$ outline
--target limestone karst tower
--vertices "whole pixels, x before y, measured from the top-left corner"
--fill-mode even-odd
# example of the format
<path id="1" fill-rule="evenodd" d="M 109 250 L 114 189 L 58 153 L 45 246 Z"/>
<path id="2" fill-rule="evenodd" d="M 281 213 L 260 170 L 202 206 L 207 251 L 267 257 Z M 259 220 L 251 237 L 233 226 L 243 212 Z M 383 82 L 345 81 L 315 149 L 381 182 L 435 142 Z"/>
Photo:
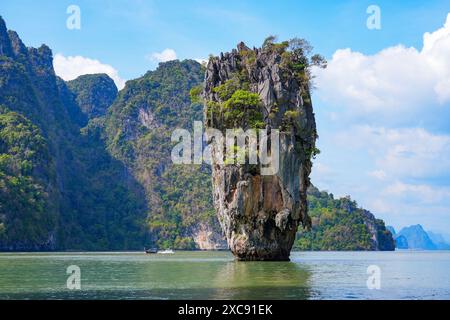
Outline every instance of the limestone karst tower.
<path id="1" fill-rule="evenodd" d="M 212 164 L 212 174 L 214 205 L 222 228 L 226 236 L 230 249 L 239 260 L 288 260 L 299 224 L 310 227 L 310 219 L 307 213 L 306 192 L 310 183 L 311 159 L 317 151 L 315 144 L 317 136 L 316 127 L 309 89 L 310 85 L 310 76 L 309 67 L 313 64 L 320 65 L 325 63 L 319 55 L 309 58 L 310 48 L 306 41 L 297 39 L 281 43 L 274 43 L 273 38 L 268 38 L 260 49 L 250 49 L 243 42 L 229 53 L 210 58 L 206 71 L 203 96 L 205 105 L 204 112 L 206 128 L 216 128 L 225 134 L 226 129 L 234 129 L 240 127 L 244 130 L 253 129 L 279 130 L 279 170 L 271 175 L 262 175 L 260 166 L 250 164 L 216 163 Z M 217 146 L 211 148 L 213 158 L 218 156 Z"/>

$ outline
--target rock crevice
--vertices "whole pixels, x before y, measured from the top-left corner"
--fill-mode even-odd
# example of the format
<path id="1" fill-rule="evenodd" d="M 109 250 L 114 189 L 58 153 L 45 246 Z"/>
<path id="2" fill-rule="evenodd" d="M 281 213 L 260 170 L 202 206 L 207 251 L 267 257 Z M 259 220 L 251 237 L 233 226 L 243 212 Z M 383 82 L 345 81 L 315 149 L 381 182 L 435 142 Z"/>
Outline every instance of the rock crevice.
<path id="1" fill-rule="evenodd" d="M 316 130 L 315 120 L 310 100 L 309 81 L 302 81 L 301 76 L 308 76 L 308 70 L 304 69 L 304 73 L 293 72 L 291 54 L 286 47 L 282 48 L 277 44 L 272 44 L 259 49 L 250 49 L 241 42 L 236 49 L 209 60 L 206 71 L 203 96 L 205 101 L 205 125 L 220 130 L 224 133 L 229 128 L 224 120 L 230 107 L 226 100 L 238 89 L 258 94 L 260 102 L 258 106 L 262 121 L 258 123 L 260 127 L 270 130 L 276 129 L 280 130 L 279 141 L 279 169 L 274 175 L 262 175 L 259 168 L 248 164 L 221 164 L 215 163 L 212 167 L 213 195 L 215 208 L 230 249 L 239 260 L 288 260 L 299 224 L 309 227 L 310 220 L 307 214 L 306 196 L 311 168 L 311 154 L 315 150 Z M 249 119 L 240 119 L 244 130 L 251 128 Z M 213 160 L 218 153 L 217 146 L 211 148 Z M 245 114 L 246 106 L 241 106 Z"/>

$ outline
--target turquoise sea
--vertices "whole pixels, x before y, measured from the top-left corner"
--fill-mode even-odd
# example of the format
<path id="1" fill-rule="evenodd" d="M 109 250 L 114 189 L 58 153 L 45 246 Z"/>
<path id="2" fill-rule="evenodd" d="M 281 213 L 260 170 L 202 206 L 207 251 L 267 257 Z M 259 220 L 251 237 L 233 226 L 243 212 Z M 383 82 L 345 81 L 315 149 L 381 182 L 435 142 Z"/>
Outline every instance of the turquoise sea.
<path id="1" fill-rule="evenodd" d="M 292 252 L 290 262 L 236 262 L 230 252 L 197 252 L 177 251 L 173 254 L 146 254 L 139 252 L 69 253 L 0 253 L 0 299 L 450 299 L 450 251 L 438 251 L 353 252 Z M 71 290 L 67 288 L 68 266 L 78 266 L 80 271 L 80 290 Z M 366 282 L 370 276 L 367 272 L 368 266 L 374 266 L 379 272 L 380 289 L 369 289 Z"/>

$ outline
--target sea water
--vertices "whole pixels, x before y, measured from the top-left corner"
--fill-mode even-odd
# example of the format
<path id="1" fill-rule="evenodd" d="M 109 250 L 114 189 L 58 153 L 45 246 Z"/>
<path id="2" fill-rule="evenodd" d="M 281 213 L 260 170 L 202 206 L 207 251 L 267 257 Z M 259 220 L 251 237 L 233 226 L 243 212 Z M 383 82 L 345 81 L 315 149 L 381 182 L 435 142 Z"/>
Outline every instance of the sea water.
<path id="1" fill-rule="evenodd" d="M 175 254 L 147 254 L 140 252 L 68 253 L 0 253 L 0 299 L 450 299 L 450 251 L 346 252 L 292 252 L 290 262 L 237 262 L 229 252 L 175 251 Z M 377 276 L 378 286 L 371 286 L 370 278 Z M 72 285 L 75 276 L 79 282 L 79 289 Z M 375 275 L 369 271 L 378 270 Z M 72 270 L 80 270 L 76 275 Z"/>

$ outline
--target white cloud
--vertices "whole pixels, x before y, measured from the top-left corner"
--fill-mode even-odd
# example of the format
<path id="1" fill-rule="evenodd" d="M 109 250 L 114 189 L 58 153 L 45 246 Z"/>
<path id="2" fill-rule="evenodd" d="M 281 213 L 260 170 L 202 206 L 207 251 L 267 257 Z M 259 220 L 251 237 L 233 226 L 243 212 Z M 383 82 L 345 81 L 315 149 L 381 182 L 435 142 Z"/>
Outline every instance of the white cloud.
<path id="1" fill-rule="evenodd" d="M 152 61 L 161 62 L 165 62 L 178 59 L 177 58 L 177 55 L 175 51 L 172 49 L 169 48 L 165 49 L 161 52 L 156 52 L 149 55 L 148 58 Z"/>
<path id="2" fill-rule="evenodd" d="M 323 189 L 330 190 L 330 182 L 332 184 L 335 177 L 335 174 L 332 168 L 322 163 L 317 160 L 316 159 L 313 163 L 313 167 L 311 176 L 314 184 L 318 186 Z M 334 190 L 331 189 L 333 192 Z"/>
<path id="3" fill-rule="evenodd" d="M 396 112 L 400 113 L 418 108 L 427 108 L 431 103 L 438 104 L 450 103 L 450 12 L 444 26 L 433 33 L 425 33 L 423 37 L 423 47 L 420 51 L 414 48 L 407 48 L 401 45 L 387 48 L 373 55 L 367 55 L 347 49 L 336 50 L 326 70 L 315 70 L 318 93 L 325 101 L 337 102 L 359 112 Z"/>
<path id="4" fill-rule="evenodd" d="M 88 58 L 81 56 L 70 56 L 66 57 L 61 54 L 56 54 L 54 57 L 53 63 L 56 74 L 66 81 L 72 80 L 76 78 L 81 75 L 88 74 L 105 73 L 113 79 L 115 83 L 119 90 L 125 86 L 125 80 L 120 77 L 117 70 L 110 65 L 104 64 L 97 60 Z"/>
<path id="5" fill-rule="evenodd" d="M 416 202 L 427 204 L 434 204 L 444 200 L 448 200 L 450 197 L 450 190 L 446 187 L 436 187 L 428 185 L 422 184 L 409 184 L 398 181 L 394 182 L 396 183 L 391 184 L 385 188 L 381 193 L 388 196 L 402 197 L 406 199 L 410 199 Z"/>
<path id="6" fill-rule="evenodd" d="M 206 65 L 208 63 L 209 59 L 203 58 L 195 58 L 194 60 L 203 65 Z"/>
<path id="7" fill-rule="evenodd" d="M 332 169 L 328 166 L 319 162 L 314 162 L 313 166 L 315 171 L 320 175 L 329 175 L 332 173 Z"/>
<path id="8" fill-rule="evenodd" d="M 383 213 L 394 213 L 395 211 L 395 209 L 388 203 L 387 203 L 385 199 L 376 198 L 370 202 L 370 209 L 373 210 L 378 213 L 382 212 Z"/>
<path id="9" fill-rule="evenodd" d="M 336 134 L 335 140 L 339 145 L 354 150 L 366 150 L 368 154 L 373 161 L 377 168 L 370 174 L 378 178 L 394 177 L 398 178 L 403 177 L 412 177 L 417 178 L 439 176 L 450 172 L 450 135 L 435 135 L 422 128 L 409 128 L 387 129 L 383 127 L 375 127 L 367 125 L 353 126 L 346 130 Z"/>
<path id="10" fill-rule="evenodd" d="M 333 174 L 323 174 L 321 168 L 313 167 L 313 182 L 337 194 L 349 194 L 363 206 L 388 223 L 399 227 L 419 223 L 435 230 L 450 230 L 450 128 L 446 120 L 450 115 L 450 13 L 444 26 L 437 30 L 423 35 L 423 47 L 418 49 L 399 45 L 386 48 L 372 55 L 368 55 L 348 49 L 337 50 L 325 70 L 315 70 L 317 90 L 315 96 L 319 105 L 317 113 L 320 139 L 319 144 L 322 151 L 317 160 L 333 169 Z"/>
<path id="11" fill-rule="evenodd" d="M 370 171 L 368 174 L 373 177 L 379 180 L 385 180 L 387 177 L 386 173 L 382 170 L 373 170 L 375 171 Z"/>
<path id="12" fill-rule="evenodd" d="M 448 200 L 444 199 L 438 202 L 430 201 L 434 195 L 427 199 L 421 202 L 417 201 L 410 202 L 398 196 L 391 196 L 383 191 L 380 196 L 368 202 L 367 205 L 375 213 L 377 217 L 384 219 L 387 224 L 395 226 L 396 230 L 406 226 L 419 223 L 423 225 L 427 230 L 431 229 L 443 233 L 449 233 L 449 227 L 448 218 L 450 213 Z M 423 195 L 419 192 L 412 193 L 408 191 L 410 200 L 413 196 L 420 201 Z M 420 187 L 413 187 L 413 189 L 420 189 Z M 445 193 L 446 191 L 439 191 Z"/>

